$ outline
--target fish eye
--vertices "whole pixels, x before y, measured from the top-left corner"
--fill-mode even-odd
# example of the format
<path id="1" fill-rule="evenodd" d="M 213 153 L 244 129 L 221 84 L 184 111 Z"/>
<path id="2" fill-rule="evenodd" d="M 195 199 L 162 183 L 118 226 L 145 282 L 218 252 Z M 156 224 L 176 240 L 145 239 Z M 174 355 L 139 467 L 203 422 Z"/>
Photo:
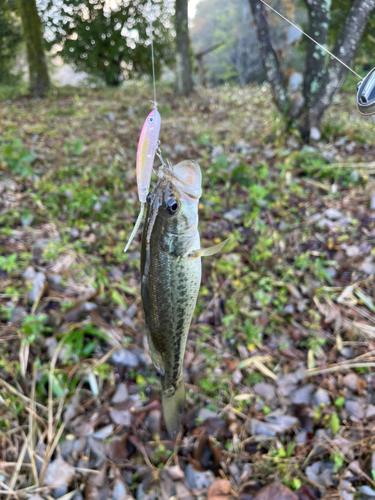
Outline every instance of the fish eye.
<path id="1" fill-rule="evenodd" d="M 152 116 L 150 116 L 148 121 L 150 122 L 148 123 L 153 123 L 155 120 L 156 119 Z"/>
<path id="2" fill-rule="evenodd" d="M 178 210 L 179 209 L 179 205 L 178 201 L 174 198 L 170 198 L 166 203 L 166 208 L 168 212 L 170 215 L 174 215 Z"/>

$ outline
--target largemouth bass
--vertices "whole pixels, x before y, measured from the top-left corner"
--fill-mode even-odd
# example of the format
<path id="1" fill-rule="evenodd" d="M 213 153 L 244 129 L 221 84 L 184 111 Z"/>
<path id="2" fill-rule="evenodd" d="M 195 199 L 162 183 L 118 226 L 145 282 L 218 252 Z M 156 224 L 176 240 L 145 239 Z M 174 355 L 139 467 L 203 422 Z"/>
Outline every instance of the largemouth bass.
<path id="1" fill-rule="evenodd" d="M 182 372 L 184 355 L 188 333 L 195 307 L 201 280 L 201 256 L 214 254 L 220 251 L 227 240 L 207 249 L 200 249 L 200 239 L 198 229 L 198 205 L 202 192 L 200 167 L 196 162 L 188 160 L 171 167 L 163 166 L 159 168 L 157 185 L 147 198 L 147 214 L 142 236 L 141 255 L 141 290 L 150 354 L 153 362 L 161 377 L 163 415 L 170 437 L 175 438 L 180 429 L 179 416 L 185 405 L 185 389 Z"/>

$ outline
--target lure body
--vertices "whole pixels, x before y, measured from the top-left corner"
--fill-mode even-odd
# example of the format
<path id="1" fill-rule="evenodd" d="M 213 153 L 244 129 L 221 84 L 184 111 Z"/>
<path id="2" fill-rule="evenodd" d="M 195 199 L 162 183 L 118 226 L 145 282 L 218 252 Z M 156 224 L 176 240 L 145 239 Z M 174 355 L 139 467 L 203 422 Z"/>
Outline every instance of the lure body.
<path id="1" fill-rule="evenodd" d="M 154 161 L 157 147 L 161 123 L 161 118 L 157 108 L 154 108 L 148 116 L 145 121 L 140 135 L 137 152 L 136 169 L 138 192 L 139 199 L 141 203 L 145 203 L 149 191 L 152 171 Z"/>
<path id="2" fill-rule="evenodd" d="M 142 220 L 145 205 L 150 186 L 153 165 L 158 144 L 158 140 L 161 123 L 161 118 L 156 106 L 148 116 L 145 121 L 139 138 L 136 161 L 136 170 L 138 193 L 139 200 L 141 203 L 141 209 L 138 217 L 128 242 L 124 250 L 125 253 L 128 249 L 137 231 Z"/>

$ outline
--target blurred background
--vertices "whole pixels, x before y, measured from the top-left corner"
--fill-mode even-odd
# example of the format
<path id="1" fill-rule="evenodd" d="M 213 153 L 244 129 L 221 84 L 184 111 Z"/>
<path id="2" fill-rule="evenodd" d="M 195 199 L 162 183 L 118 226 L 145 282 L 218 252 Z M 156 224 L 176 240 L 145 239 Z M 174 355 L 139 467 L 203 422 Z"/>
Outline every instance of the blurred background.
<path id="1" fill-rule="evenodd" d="M 375 496 L 374 418 L 375 260 L 375 127 L 370 117 L 359 116 L 356 106 L 356 85 L 374 65 L 375 0 L 270 0 L 270 6 L 302 29 L 358 74 L 354 74 L 258 0 L 66 0 L 0 0 L 0 494 L 26 498 L 142 500 L 160 499 L 259 500 L 369 499 Z M 203 260 L 202 284 L 185 352 L 184 374 L 188 393 L 181 438 L 176 446 L 169 440 L 162 417 L 158 377 L 149 357 L 140 294 L 140 230 L 126 255 L 123 251 L 139 211 L 134 162 L 141 128 L 153 104 L 151 36 L 154 42 L 157 102 L 162 122 L 160 136 L 162 155 L 173 163 L 190 158 L 201 164 L 203 183 L 199 228 L 203 248 L 232 236 L 223 253 Z"/>

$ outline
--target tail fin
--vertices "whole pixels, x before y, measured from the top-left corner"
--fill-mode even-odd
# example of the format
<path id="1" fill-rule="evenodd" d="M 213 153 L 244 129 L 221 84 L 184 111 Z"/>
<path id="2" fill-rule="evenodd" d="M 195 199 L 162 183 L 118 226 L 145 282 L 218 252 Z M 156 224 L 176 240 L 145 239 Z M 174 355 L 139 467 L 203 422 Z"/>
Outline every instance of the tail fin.
<path id="1" fill-rule="evenodd" d="M 172 395 L 170 395 L 172 391 L 171 388 L 162 388 L 162 400 L 163 414 L 167 429 L 169 434 L 172 439 L 176 439 L 177 435 L 180 430 L 180 426 L 179 415 L 183 412 L 185 405 L 185 386 L 182 377 L 177 383 L 176 389 Z"/>

